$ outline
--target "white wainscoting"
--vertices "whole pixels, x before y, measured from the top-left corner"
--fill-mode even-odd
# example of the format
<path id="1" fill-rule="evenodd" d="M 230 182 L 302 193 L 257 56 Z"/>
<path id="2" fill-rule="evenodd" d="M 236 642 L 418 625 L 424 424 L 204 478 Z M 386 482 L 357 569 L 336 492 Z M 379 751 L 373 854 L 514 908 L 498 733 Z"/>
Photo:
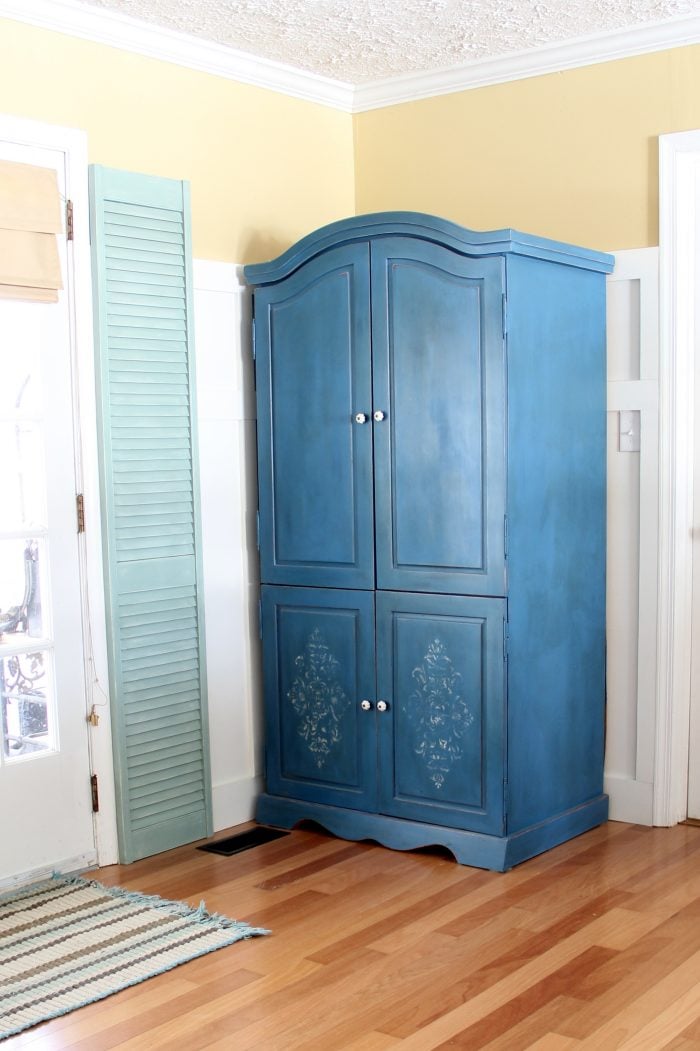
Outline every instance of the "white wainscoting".
<path id="1" fill-rule="evenodd" d="M 655 739 L 658 539 L 659 347 L 658 301 L 658 248 L 617 252 L 614 272 L 608 277 L 608 517 L 607 560 L 607 716 L 605 788 L 610 797 L 610 815 L 612 819 L 652 825 L 653 808 L 654 752 Z M 620 411 L 639 413 L 640 451 L 619 451 Z"/>
<path id="2" fill-rule="evenodd" d="M 240 266 L 195 260 L 193 265 L 198 429 L 201 495 L 206 645 L 214 827 L 217 831 L 253 818 L 255 800 L 261 789 L 260 664 L 258 630 L 258 589 L 256 537 L 255 412 L 252 360 L 250 350 L 250 295 L 244 285 Z"/>

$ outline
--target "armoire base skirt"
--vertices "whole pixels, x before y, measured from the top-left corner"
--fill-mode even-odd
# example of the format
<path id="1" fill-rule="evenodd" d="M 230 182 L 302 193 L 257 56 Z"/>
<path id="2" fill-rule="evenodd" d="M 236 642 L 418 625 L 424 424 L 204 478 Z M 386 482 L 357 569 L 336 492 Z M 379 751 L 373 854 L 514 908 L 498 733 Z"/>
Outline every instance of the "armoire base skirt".
<path id="1" fill-rule="evenodd" d="M 351 840 L 372 840 L 384 846 L 398 850 L 409 850 L 431 846 L 442 846 L 451 852 L 459 864 L 503 872 L 530 858 L 604 823 L 608 817 L 608 796 L 602 795 L 535 825 L 502 837 L 325 805 L 270 795 L 263 793 L 258 800 L 256 818 L 258 822 L 288 829 L 303 821 L 313 821 L 340 838 Z"/>

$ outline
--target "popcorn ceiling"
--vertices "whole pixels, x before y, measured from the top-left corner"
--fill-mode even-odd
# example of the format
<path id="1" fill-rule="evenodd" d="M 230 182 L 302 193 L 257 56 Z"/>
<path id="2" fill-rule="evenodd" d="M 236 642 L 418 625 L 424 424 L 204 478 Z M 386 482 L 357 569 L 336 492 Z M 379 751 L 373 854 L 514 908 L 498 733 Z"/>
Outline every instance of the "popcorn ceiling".
<path id="1" fill-rule="evenodd" d="M 680 16 L 700 14 L 700 0 L 89 0 L 90 5 L 108 9 L 125 15 L 347 83 L 360 84 L 398 75 L 441 70 L 486 58 L 493 58 L 591 35 L 649 24 Z"/>

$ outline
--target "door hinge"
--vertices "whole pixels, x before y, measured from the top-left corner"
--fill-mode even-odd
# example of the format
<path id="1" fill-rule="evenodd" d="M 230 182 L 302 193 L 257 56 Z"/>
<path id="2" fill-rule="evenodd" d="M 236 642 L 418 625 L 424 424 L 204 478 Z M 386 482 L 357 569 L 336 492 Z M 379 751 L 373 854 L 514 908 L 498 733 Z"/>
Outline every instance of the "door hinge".
<path id="1" fill-rule="evenodd" d="M 263 600 L 259 599 L 258 606 L 259 630 L 259 636 L 262 641 L 263 635 L 262 609 L 262 601 Z"/>
<path id="2" fill-rule="evenodd" d="M 258 553 L 260 550 L 260 513 L 258 509 L 256 512 L 256 542 Z"/>
<path id="3" fill-rule="evenodd" d="M 504 555 L 506 559 L 508 555 L 508 539 L 509 541 L 508 532 L 508 519 L 507 515 L 504 515 Z"/>
<path id="4" fill-rule="evenodd" d="M 252 352 L 253 360 L 256 361 L 256 323 L 253 317 L 252 324 Z"/>
<path id="5" fill-rule="evenodd" d="M 72 241 L 74 238 L 74 209 L 72 200 L 66 200 L 66 237 L 67 241 Z"/>
<path id="6" fill-rule="evenodd" d="M 98 778 L 96 774 L 92 774 L 90 778 L 91 788 L 92 810 L 93 814 L 99 812 Z"/>
<path id="7" fill-rule="evenodd" d="M 505 292 L 502 295 L 502 326 L 504 338 L 507 333 L 507 296 Z"/>
<path id="8" fill-rule="evenodd" d="M 508 621 L 504 619 L 503 624 L 503 659 L 505 663 L 508 659 L 509 639 Z"/>
<path id="9" fill-rule="evenodd" d="M 84 497 L 82 493 L 76 495 L 77 525 L 77 531 L 79 534 L 85 532 L 85 520 Z"/>

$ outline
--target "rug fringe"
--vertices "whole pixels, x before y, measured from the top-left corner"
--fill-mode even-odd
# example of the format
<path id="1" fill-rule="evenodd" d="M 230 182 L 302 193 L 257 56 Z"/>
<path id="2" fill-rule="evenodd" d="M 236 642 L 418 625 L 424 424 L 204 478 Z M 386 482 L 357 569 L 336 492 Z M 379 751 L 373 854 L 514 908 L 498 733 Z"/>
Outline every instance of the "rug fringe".
<path id="1" fill-rule="evenodd" d="M 238 931 L 245 938 L 270 934 L 270 930 L 263 928 L 254 928 L 244 921 L 239 921 L 218 913 L 212 913 L 207 910 L 205 901 L 201 900 L 198 907 L 192 906 L 185 902 L 174 901 L 157 895 L 148 895 L 117 886 L 108 886 L 96 880 L 54 872 L 51 877 L 52 881 L 73 885 L 89 886 L 104 891 L 109 895 L 116 898 L 123 898 L 133 903 L 144 904 L 167 911 L 172 915 L 187 916 L 204 925 L 213 929 L 230 929 Z"/>

